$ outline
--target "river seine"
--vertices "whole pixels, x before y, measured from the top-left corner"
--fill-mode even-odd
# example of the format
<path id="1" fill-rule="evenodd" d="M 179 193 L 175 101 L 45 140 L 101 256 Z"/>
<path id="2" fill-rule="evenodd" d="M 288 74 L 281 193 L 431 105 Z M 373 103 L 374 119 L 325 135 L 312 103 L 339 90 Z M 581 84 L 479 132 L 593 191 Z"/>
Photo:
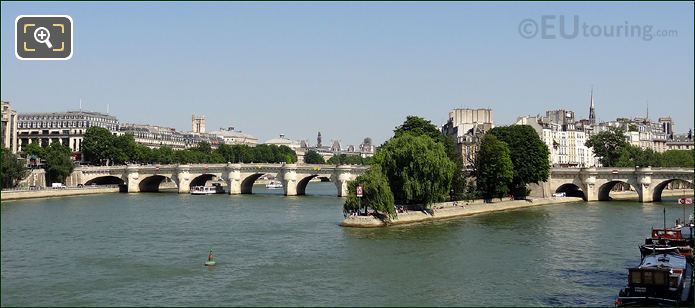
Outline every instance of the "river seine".
<path id="1" fill-rule="evenodd" d="M 284 197 L 280 191 L 269 191 L 257 186 L 254 195 L 232 196 L 226 195 L 194 196 L 171 193 L 114 194 L 7 202 L 2 203 L 1 306 L 238 306 L 328 306 L 337 305 L 384 306 L 611 306 L 619 289 L 624 286 L 628 267 L 639 264 L 639 246 L 649 234 L 650 227 L 663 225 L 662 209 L 667 208 L 666 224 L 670 225 L 683 214 L 683 208 L 671 199 L 661 203 L 647 204 L 625 201 L 562 204 L 475 216 L 454 220 L 378 229 L 353 229 L 340 227 L 342 199 L 336 197 L 333 183 L 311 183 L 307 189 L 308 196 Z M 209 269 L 203 265 L 210 247 L 215 251 L 217 266 Z M 685 213 L 693 213 L 690 205 Z"/>

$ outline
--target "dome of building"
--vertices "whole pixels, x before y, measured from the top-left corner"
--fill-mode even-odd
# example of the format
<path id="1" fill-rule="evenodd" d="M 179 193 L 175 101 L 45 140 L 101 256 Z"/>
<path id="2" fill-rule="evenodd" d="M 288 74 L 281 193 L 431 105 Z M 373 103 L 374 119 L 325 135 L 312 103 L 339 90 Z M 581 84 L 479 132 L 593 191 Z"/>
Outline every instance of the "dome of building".
<path id="1" fill-rule="evenodd" d="M 265 144 L 271 144 L 279 146 L 284 145 L 289 147 L 293 149 L 299 148 L 300 147 L 300 143 L 298 141 L 287 138 L 286 138 L 284 134 L 280 134 L 279 138 L 274 138 L 266 141 Z"/>

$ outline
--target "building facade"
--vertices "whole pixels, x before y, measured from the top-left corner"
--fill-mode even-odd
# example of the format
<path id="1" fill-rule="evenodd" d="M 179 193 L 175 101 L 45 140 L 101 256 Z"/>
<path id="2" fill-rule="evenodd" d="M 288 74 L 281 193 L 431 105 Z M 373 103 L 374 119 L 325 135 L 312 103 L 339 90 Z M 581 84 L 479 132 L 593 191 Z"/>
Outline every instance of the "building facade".
<path id="1" fill-rule="evenodd" d="M 695 145 L 693 141 L 692 130 L 691 130 L 686 134 L 674 134 L 673 139 L 667 141 L 666 144 L 667 150 L 691 150 L 695 149 Z"/>
<path id="2" fill-rule="evenodd" d="M 65 112 L 39 113 L 20 113 L 18 116 L 18 126 L 19 152 L 31 143 L 36 143 L 43 147 L 47 147 L 54 142 L 58 142 L 65 146 L 69 147 L 73 152 L 73 158 L 76 160 L 82 160 L 81 151 L 84 134 L 89 127 L 102 127 L 107 129 L 113 133 L 118 135 L 119 125 L 118 120 L 116 117 L 96 112 L 78 111 L 69 111 Z"/>
<path id="3" fill-rule="evenodd" d="M 18 116 L 17 112 L 13 110 L 9 102 L 3 101 L 1 103 L 2 112 L 1 115 L 2 119 L 1 124 L 2 140 L 2 144 L 3 148 L 9 149 L 13 153 L 17 153 L 18 149 Z"/>
<path id="4" fill-rule="evenodd" d="M 649 149 L 661 153 L 668 150 L 667 142 L 673 139 L 674 135 L 674 124 L 670 117 L 662 117 L 657 121 L 653 121 L 646 117 L 637 117 L 633 119 L 623 118 L 619 118 L 614 121 L 603 122 L 598 125 L 597 132 L 605 131 L 611 128 L 618 128 L 623 130 L 627 142 L 631 145 L 644 149 Z"/>
<path id="5" fill-rule="evenodd" d="M 480 142 L 485 133 L 494 127 L 492 109 L 455 109 L 449 112 L 449 117 L 447 123 L 442 126 L 441 130 L 445 135 L 455 137 L 457 144 L 457 151 L 462 156 L 464 166 L 469 167 L 474 165 Z"/>
<path id="6" fill-rule="evenodd" d="M 150 148 L 158 148 L 164 146 L 169 147 L 176 150 L 185 149 L 187 144 L 184 134 L 178 132 L 173 128 L 142 124 L 122 124 L 120 127 L 120 131 L 125 134 L 131 134 L 134 138 L 135 142 L 146 146 Z"/>
<path id="7" fill-rule="evenodd" d="M 220 128 L 219 130 L 210 132 L 210 133 L 219 137 L 223 139 L 225 144 L 232 145 L 241 145 L 256 146 L 258 143 L 258 139 L 252 135 L 235 130 L 234 127 L 230 127 L 226 128 Z"/>
<path id="8" fill-rule="evenodd" d="M 192 132 L 195 133 L 205 133 L 206 131 L 205 127 L 206 123 L 206 120 L 204 116 L 196 116 L 194 113 L 192 116 Z"/>
<path id="9" fill-rule="evenodd" d="M 557 167 L 588 167 L 597 166 L 598 162 L 591 149 L 585 145 L 588 135 L 585 131 L 577 129 L 574 120 L 573 112 L 567 112 L 561 109 L 561 112 L 551 111 L 546 113 L 546 117 L 533 117 L 527 116 L 518 118 L 516 125 L 528 125 L 534 128 L 543 142 L 545 143 L 549 151 L 549 161 L 551 165 Z M 553 115 L 565 114 L 560 118 Z M 554 116 L 547 116 L 550 114 Z"/>

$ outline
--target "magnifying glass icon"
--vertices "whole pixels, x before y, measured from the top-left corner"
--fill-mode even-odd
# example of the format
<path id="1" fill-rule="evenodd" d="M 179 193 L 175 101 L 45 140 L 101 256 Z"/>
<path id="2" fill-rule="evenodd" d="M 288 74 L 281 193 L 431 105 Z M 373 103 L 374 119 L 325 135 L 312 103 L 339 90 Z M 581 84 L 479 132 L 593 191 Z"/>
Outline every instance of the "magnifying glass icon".
<path id="1" fill-rule="evenodd" d="M 50 41 L 49 42 L 50 36 L 50 31 L 44 27 L 38 27 L 34 32 L 34 37 L 37 42 L 42 44 L 46 44 L 48 48 L 52 48 L 52 45 Z"/>

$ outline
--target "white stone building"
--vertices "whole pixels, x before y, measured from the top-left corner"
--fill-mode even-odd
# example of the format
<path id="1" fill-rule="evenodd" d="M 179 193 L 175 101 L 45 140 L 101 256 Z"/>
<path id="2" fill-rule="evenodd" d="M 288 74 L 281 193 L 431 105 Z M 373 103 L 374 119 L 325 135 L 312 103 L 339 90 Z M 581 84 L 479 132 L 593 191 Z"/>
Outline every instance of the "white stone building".
<path id="1" fill-rule="evenodd" d="M 2 139 L 2 144 L 3 148 L 9 149 L 12 153 L 16 153 L 18 150 L 18 136 L 17 138 L 18 130 L 17 132 L 18 124 L 18 116 L 17 111 L 13 110 L 9 102 L 2 101 L 2 114 L 1 112 L 2 119 L 1 123 Z"/>
<path id="2" fill-rule="evenodd" d="M 232 145 L 243 145 L 256 146 L 258 143 L 258 139 L 252 135 L 235 130 L 234 127 L 230 127 L 226 128 L 220 128 L 220 130 L 209 132 L 223 139 L 225 144 Z"/>

